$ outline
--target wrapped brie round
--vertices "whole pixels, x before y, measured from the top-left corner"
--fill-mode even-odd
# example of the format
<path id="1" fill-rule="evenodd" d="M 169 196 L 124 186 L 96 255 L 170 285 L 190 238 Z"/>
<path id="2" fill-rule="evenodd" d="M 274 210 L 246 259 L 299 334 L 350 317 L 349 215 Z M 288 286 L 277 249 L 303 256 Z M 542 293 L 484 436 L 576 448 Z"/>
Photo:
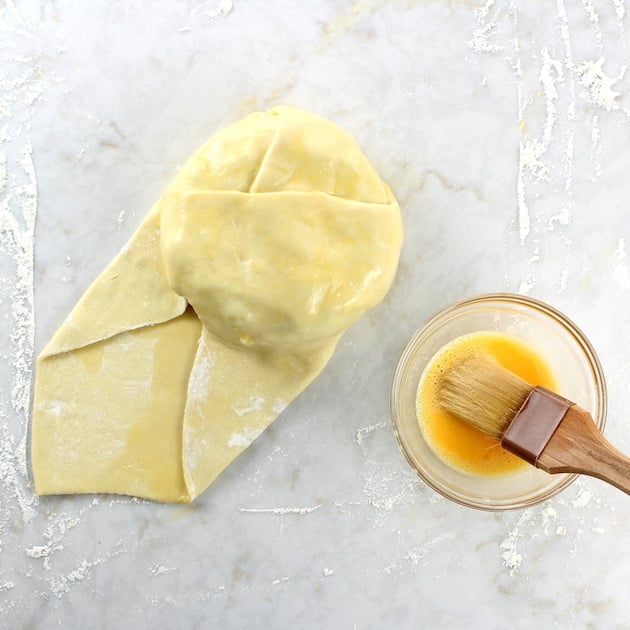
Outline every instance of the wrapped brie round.
<path id="1" fill-rule="evenodd" d="M 188 300 L 208 329 L 231 343 L 260 346 L 290 346 L 317 343 L 339 335 L 367 309 L 381 301 L 390 286 L 397 267 L 402 235 L 399 209 L 388 187 L 382 182 L 351 135 L 324 118 L 288 107 L 280 107 L 265 113 L 256 113 L 214 135 L 186 164 L 162 197 L 161 242 L 168 281 L 174 290 Z"/>
<path id="2" fill-rule="evenodd" d="M 88 289 L 38 358 L 31 437 L 31 452 L 36 492 L 43 494 L 100 492 L 128 494 L 163 501 L 190 501 L 200 494 L 324 368 L 344 330 L 387 293 L 397 268 L 402 238 L 400 211 L 388 187 L 379 178 L 351 136 L 327 120 L 293 108 L 283 107 L 250 116 L 218 133 L 188 160 L 126 245 Z"/>

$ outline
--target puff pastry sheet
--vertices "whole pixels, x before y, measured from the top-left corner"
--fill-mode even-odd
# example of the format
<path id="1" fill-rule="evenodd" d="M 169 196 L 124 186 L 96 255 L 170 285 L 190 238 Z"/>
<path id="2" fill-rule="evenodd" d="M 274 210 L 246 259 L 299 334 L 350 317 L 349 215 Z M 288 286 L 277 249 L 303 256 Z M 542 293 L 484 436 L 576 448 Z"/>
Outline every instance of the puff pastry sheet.
<path id="1" fill-rule="evenodd" d="M 191 157 L 148 214 L 125 247 L 90 286 L 38 358 L 31 435 L 31 456 L 36 493 L 119 493 L 168 502 L 189 502 L 200 494 L 324 368 L 344 330 L 386 295 L 396 271 L 403 237 L 398 204 L 350 135 L 323 118 L 293 108 L 283 107 L 250 116 L 216 134 Z"/>

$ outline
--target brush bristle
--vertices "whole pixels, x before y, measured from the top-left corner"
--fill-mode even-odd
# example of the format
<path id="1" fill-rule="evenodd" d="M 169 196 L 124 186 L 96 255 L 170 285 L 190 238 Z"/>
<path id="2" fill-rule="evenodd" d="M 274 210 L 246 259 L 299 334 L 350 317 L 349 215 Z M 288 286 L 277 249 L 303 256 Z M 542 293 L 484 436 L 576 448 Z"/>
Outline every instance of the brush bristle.
<path id="1" fill-rule="evenodd" d="M 444 374 L 439 384 L 439 402 L 444 411 L 478 429 L 489 436 L 500 440 L 511 422 L 534 387 L 489 357 L 480 355 L 462 362 Z"/>

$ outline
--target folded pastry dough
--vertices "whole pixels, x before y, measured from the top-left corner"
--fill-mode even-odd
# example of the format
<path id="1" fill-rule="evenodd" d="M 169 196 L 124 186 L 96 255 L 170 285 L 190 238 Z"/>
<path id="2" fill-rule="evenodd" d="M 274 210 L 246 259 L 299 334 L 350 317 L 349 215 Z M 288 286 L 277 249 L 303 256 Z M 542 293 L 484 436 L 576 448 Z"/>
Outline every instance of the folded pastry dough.
<path id="1" fill-rule="evenodd" d="M 380 302 L 388 291 L 397 268 L 402 238 L 400 211 L 395 200 L 350 135 L 326 119 L 293 108 L 280 107 L 265 113 L 256 113 L 217 133 L 187 161 L 128 243 L 88 289 L 38 358 L 31 435 L 31 457 L 36 493 L 119 493 L 168 502 L 189 502 L 201 493 L 323 369 L 342 333 L 368 309 Z"/>

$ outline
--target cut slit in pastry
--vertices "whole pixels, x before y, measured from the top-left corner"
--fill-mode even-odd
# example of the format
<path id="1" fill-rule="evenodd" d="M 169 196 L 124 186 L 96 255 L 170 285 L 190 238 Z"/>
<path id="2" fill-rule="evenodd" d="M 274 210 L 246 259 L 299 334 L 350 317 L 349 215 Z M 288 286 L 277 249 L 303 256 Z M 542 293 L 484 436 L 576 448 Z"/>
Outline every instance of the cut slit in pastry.
<path id="1" fill-rule="evenodd" d="M 326 119 L 293 108 L 283 107 L 253 115 L 217 133 L 188 160 L 119 254 L 91 285 L 38 358 L 32 423 L 31 452 L 35 489 L 38 494 L 119 493 L 168 502 L 188 502 L 198 496 L 324 368 L 343 332 L 367 310 L 380 302 L 388 291 L 397 268 L 402 239 L 400 211 L 391 191 L 380 179 L 350 135 Z"/>

